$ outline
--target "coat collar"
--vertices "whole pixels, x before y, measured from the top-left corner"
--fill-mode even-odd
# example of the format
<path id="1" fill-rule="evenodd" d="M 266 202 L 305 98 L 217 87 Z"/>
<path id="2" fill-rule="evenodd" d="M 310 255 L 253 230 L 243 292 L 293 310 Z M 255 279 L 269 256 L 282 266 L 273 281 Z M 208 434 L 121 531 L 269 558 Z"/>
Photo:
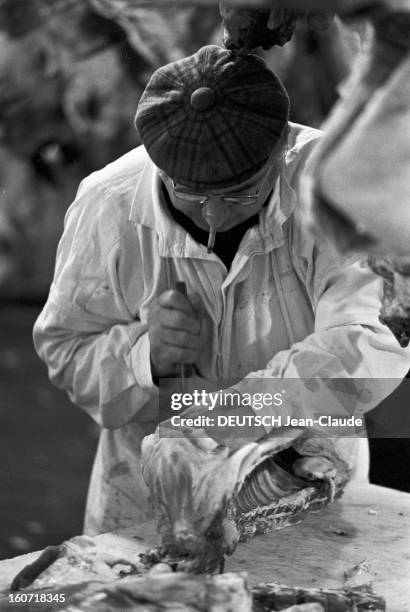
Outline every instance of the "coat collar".
<path id="1" fill-rule="evenodd" d="M 215 255 L 206 253 L 206 248 L 194 240 L 189 233 L 176 222 L 169 213 L 166 206 L 161 197 L 161 180 L 158 174 L 158 170 L 151 160 L 147 158 L 134 194 L 130 215 L 130 219 L 133 224 L 145 226 L 156 232 L 158 239 L 159 254 L 164 257 L 214 259 Z M 256 252 L 265 253 L 282 245 L 284 241 L 282 226 L 296 208 L 296 195 L 286 178 L 283 171 L 278 179 L 268 204 L 260 212 L 258 225 L 250 228 L 240 246 L 239 252 L 247 257 Z"/>

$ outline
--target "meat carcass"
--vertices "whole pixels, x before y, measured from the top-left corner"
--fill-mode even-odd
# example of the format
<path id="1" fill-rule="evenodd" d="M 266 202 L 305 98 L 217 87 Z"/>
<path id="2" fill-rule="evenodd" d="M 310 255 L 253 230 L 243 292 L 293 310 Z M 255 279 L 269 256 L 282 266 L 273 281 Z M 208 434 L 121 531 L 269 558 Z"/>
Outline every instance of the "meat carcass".
<path id="1" fill-rule="evenodd" d="M 372 254 L 370 264 L 373 270 L 384 278 L 384 299 L 380 318 L 392 331 L 402 346 L 407 346 L 410 338 L 410 269 L 408 263 L 410 254 L 410 4 L 399 0 L 386 0 L 377 5 L 371 5 L 365 14 L 372 24 L 372 37 L 364 54 L 358 62 L 343 89 L 341 100 L 324 126 L 325 136 L 317 151 L 315 163 L 306 184 L 309 197 L 306 202 L 307 219 L 314 231 L 321 230 L 323 236 L 329 236 L 342 251 L 358 250 Z"/>
<path id="2" fill-rule="evenodd" d="M 80 536 L 44 552 L 33 564 L 25 567 L 13 581 L 10 591 L 0 594 L 0 609 L 4 612 L 14 612 L 19 609 L 53 612 L 57 610 L 69 612 L 82 611 L 160 612 L 165 609 L 170 612 L 262 612 L 272 611 L 293 612 L 359 612 L 367 610 L 385 612 L 385 602 L 368 585 L 344 586 L 338 589 L 292 587 L 271 582 L 249 587 L 246 573 L 229 573 L 213 576 L 200 576 L 173 571 L 169 566 L 157 565 L 147 571 L 139 560 L 122 554 L 118 549 L 115 554 L 110 554 L 90 538 Z"/>
<path id="3" fill-rule="evenodd" d="M 222 563 L 224 554 L 232 554 L 240 538 L 245 539 L 253 535 L 299 522 L 308 510 L 318 510 L 341 493 L 349 475 L 347 465 L 339 456 L 329 438 L 313 434 L 298 428 L 284 428 L 255 442 L 251 442 L 235 448 L 223 445 L 206 436 L 203 430 L 172 428 L 169 422 L 163 422 L 155 433 L 145 438 L 142 445 L 143 477 L 149 489 L 161 539 L 161 551 L 154 553 L 153 563 L 163 559 L 170 563 L 177 563 L 179 569 L 195 572 L 212 572 Z M 289 466 L 284 466 L 280 459 L 280 452 L 291 447 L 293 451 Z"/>
<path id="4" fill-rule="evenodd" d="M 291 39 L 295 30 L 297 20 L 305 20 L 313 28 L 323 29 L 328 26 L 332 18 L 332 13 L 324 10 L 319 13 L 314 13 L 302 9 L 296 10 L 285 7 L 283 3 L 272 1 L 266 7 L 246 8 L 245 3 L 241 6 L 228 0 L 220 0 L 220 10 L 223 21 L 224 31 L 223 41 L 226 48 L 239 55 L 245 55 L 258 47 L 269 49 L 275 45 L 282 46 Z"/>

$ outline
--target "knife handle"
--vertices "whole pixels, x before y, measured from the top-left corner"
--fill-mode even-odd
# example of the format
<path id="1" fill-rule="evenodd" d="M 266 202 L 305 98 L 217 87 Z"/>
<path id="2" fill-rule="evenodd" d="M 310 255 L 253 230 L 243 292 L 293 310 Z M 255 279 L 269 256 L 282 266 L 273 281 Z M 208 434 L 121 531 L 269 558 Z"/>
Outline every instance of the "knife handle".
<path id="1" fill-rule="evenodd" d="M 180 376 L 183 389 L 185 386 L 185 380 L 195 375 L 195 368 L 193 364 L 185 364 L 181 363 L 179 367 L 180 371 Z M 177 281 L 175 284 L 175 290 L 179 291 L 183 295 L 187 298 L 188 297 L 187 290 L 186 281 Z"/>

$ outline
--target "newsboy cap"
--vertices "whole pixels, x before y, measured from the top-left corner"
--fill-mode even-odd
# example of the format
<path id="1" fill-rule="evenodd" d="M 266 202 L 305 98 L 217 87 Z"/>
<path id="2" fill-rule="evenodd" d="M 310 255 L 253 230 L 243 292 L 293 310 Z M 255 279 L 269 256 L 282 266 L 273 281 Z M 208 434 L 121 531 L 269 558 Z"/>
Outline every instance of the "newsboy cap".
<path id="1" fill-rule="evenodd" d="M 140 138 L 153 162 L 169 176 L 193 189 L 215 188 L 233 185 L 239 181 L 245 180 L 260 169 L 283 134 L 289 115 L 289 99 L 282 83 L 262 59 L 254 55 L 238 57 L 222 47 L 211 45 L 202 48 L 193 55 L 163 66 L 154 72 L 141 97 L 136 114 L 136 125 Z"/>

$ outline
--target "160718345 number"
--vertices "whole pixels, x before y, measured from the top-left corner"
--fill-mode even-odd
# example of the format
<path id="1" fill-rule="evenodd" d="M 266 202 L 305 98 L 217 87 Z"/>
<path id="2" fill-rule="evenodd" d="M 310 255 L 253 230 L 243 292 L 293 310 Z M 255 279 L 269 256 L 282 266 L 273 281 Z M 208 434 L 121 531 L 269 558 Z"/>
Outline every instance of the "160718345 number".
<path id="1" fill-rule="evenodd" d="M 13 593 L 9 594 L 9 602 L 19 604 L 19 603 L 23 604 L 32 603 L 32 604 L 39 603 L 64 603 L 66 600 L 66 596 L 64 593 L 42 592 L 21 592 L 19 593 Z"/>

